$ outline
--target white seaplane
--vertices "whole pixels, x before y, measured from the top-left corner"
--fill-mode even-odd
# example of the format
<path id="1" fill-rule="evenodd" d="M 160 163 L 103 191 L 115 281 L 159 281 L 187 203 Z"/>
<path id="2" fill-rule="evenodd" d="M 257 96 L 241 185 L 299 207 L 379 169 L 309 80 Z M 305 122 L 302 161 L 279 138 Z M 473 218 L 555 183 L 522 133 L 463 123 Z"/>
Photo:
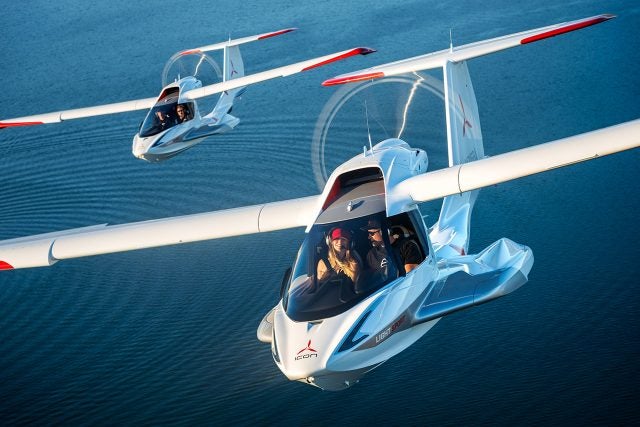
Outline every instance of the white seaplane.
<path id="1" fill-rule="evenodd" d="M 476 254 L 468 254 L 470 216 L 480 188 L 640 146 L 640 120 L 485 158 L 477 105 L 466 62 L 472 58 L 586 27 L 611 19 L 612 15 L 602 15 L 491 39 L 343 75 L 324 82 L 328 85 L 436 68 L 443 68 L 449 167 L 427 172 L 427 153 L 398 139 L 384 140 L 336 168 L 320 195 L 213 212 L 119 225 L 101 225 L 9 240 L 0 242 L 0 269 L 48 266 L 65 259 L 306 226 L 306 235 L 293 266 L 283 277 L 280 302 L 267 313 L 258 328 L 258 339 L 270 344 L 274 361 L 286 377 L 328 390 L 343 390 L 358 381 L 363 375 L 413 344 L 445 315 L 496 299 L 524 285 L 534 262 L 531 249 L 503 237 Z M 417 204 L 444 198 L 439 220 L 430 228 L 426 227 Z"/>
<path id="2" fill-rule="evenodd" d="M 246 43 L 269 38 L 294 31 L 295 27 L 272 32 L 251 36 L 181 51 L 173 55 L 166 64 L 163 75 L 164 86 L 157 97 L 134 100 L 104 105 L 48 113 L 3 120 L 0 121 L 0 128 L 55 123 L 73 119 L 138 110 L 150 109 L 133 139 L 132 152 L 137 158 L 157 162 L 170 158 L 194 146 L 209 136 L 225 133 L 233 129 L 239 124 L 240 120 L 229 113 L 232 109 L 235 99 L 244 93 L 248 85 L 279 77 L 284 77 L 318 67 L 359 54 L 365 55 L 375 51 L 368 48 L 355 48 L 246 76 L 244 74 L 244 66 L 239 46 Z M 196 56 L 196 69 L 207 63 L 216 64 L 206 53 L 218 50 L 223 50 L 222 82 L 203 86 L 203 82 L 193 75 L 176 78 L 175 81 L 167 82 L 167 73 L 176 62 L 188 56 Z M 221 94 L 212 111 L 204 114 L 199 111 L 196 100 L 216 94 Z"/>

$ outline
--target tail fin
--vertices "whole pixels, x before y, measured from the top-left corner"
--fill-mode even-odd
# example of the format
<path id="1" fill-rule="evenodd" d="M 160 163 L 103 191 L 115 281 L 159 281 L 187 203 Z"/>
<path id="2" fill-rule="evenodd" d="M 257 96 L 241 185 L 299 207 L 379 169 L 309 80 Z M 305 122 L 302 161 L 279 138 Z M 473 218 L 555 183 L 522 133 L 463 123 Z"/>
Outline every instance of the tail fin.
<path id="1" fill-rule="evenodd" d="M 482 159 L 484 155 L 483 142 L 477 104 L 466 61 L 456 62 L 446 62 L 444 66 L 444 77 L 449 167 Z M 430 237 L 443 257 L 468 253 L 470 234 L 470 218 L 479 190 L 475 190 L 445 197 L 438 222 L 434 225 Z"/>
<path id="2" fill-rule="evenodd" d="M 235 78 L 244 77 L 244 67 L 242 57 L 240 51 L 239 46 L 229 46 L 224 48 L 224 60 L 223 81 L 227 81 Z"/>
<path id="3" fill-rule="evenodd" d="M 233 46 L 224 46 L 224 58 L 223 81 L 224 82 L 239 78 L 244 77 L 244 67 L 242 58 L 238 44 Z M 213 116 L 220 118 L 231 110 L 235 99 L 244 93 L 246 86 L 242 86 L 227 90 L 222 93 L 213 111 Z"/>

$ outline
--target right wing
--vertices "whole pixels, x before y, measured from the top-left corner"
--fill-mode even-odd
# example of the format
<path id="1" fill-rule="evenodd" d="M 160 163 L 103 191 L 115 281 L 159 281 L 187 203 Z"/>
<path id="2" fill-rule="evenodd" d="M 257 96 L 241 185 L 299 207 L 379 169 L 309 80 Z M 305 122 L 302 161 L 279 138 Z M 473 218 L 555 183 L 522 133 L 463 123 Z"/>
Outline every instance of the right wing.
<path id="1" fill-rule="evenodd" d="M 632 121 L 582 134 L 506 153 L 421 174 L 402 181 L 391 190 L 399 200 L 403 198 L 410 204 L 424 202 L 485 187 L 593 159 L 629 149 L 640 147 L 640 118 Z"/>
<path id="2" fill-rule="evenodd" d="M 615 15 L 605 14 L 525 31 L 495 38 L 476 42 L 448 49 L 393 62 L 341 75 L 325 81 L 323 85 L 328 86 L 368 80 L 412 72 L 444 67 L 447 62 L 459 62 L 517 46 L 534 42 L 594 25 L 612 19 Z"/>
<path id="3" fill-rule="evenodd" d="M 95 255 L 192 242 L 306 226 L 317 212 L 319 195 L 302 198 L 211 212 L 110 226 L 105 224 L 0 241 L 0 270 L 45 266 L 49 266 L 60 260 Z"/>
<path id="4" fill-rule="evenodd" d="M 309 70 L 356 55 L 366 55 L 375 52 L 374 48 L 358 47 L 347 50 L 304 61 L 238 78 L 206 86 L 189 91 L 185 96 L 190 99 L 197 99 L 240 87 L 267 80 L 279 77 L 283 77 Z"/>

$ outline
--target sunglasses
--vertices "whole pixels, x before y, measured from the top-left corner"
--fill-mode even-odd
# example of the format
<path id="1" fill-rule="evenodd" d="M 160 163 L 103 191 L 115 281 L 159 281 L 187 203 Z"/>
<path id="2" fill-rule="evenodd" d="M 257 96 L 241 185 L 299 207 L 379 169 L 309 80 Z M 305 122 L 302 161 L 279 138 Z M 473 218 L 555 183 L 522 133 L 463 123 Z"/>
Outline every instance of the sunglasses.
<path id="1" fill-rule="evenodd" d="M 368 235 L 371 236 L 375 235 L 376 233 L 380 232 L 380 229 L 373 231 L 368 231 Z"/>

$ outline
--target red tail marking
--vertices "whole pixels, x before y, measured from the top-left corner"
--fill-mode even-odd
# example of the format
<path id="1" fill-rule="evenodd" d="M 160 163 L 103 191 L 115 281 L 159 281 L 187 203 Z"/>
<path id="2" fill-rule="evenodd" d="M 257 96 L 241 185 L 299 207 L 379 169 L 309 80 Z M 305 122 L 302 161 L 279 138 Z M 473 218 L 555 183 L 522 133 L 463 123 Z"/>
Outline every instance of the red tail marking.
<path id="1" fill-rule="evenodd" d="M 463 137 L 466 136 L 466 127 L 472 128 L 472 126 L 468 119 L 467 120 L 466 114 L 464 109 L 464 105 L 461 97 L 459 94 L 459 100 L 460 102 L 463 115 Z"/>

